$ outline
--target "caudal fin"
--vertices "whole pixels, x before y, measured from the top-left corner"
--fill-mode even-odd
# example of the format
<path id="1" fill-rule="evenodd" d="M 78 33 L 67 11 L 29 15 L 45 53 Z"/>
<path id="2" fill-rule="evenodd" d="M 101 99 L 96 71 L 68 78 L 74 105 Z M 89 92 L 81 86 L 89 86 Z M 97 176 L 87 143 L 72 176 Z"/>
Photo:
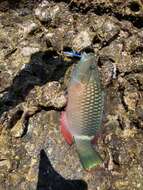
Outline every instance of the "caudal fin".
<path id="1" fill-rule="evenodd" d="M 78 137 L 75 137 L 75 142 L 77 149 L 78 155 L 79 153 L 80 160 L 82 164 L 84 169 L 86 170 L 90 170 L 94 168 L 95 168 L 102 163 L 102 160 L 98 152 L 96 152 L 93 148 L 90 140 L 88 139 L 82 139 Z"/>

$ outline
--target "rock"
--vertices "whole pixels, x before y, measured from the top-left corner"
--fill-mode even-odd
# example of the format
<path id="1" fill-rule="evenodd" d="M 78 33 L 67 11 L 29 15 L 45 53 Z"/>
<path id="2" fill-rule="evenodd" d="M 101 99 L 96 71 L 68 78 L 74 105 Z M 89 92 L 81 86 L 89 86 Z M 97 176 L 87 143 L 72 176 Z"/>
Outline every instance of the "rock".
<path id="1" fill-rule="evenodd" d="M 118 24 L 116 24 L 117 22 L 117 20 L 113 18 L 109 18 L 104 21 L 104 17 L 103 20 L 103 22 L 101 26 L 98 29 L 96 35 L 100 37 L 99 38 L 103 44 L 103 46 L 106 46 L 107 43 L 111 43 L 119 34 L 120 32 L 120 28 Z"/>
<path id="2" fill-rule="evenodd" d="M 21 50 L 22 55 L 26 57 L 29 56 L 30 56 L 35 53 L 39 51 L 40 49 L 37 47 L 23 47 Z"/>
<path id="3" fill-rule="evenodd" d="M 127 106 L 128 110 L 130 110 L 135 111 L 139 98 L 139 94 L 137 93 L 137 89 L 131 86 L 127 88 L 126 88 L 124 92 L 124 101 Z"/>
<path id="4" fill-rule="evenodd" d="M 39 106 L 48 107 L 53 107 L 57 109 L 61 108 L 65 106 L 67 100 L 66 99 L 64 95 L 64 91 L 61 90 L 61 86 L 59 82 L 54 81 L 46 84 L 41 87 L 35 87 L 29 94 L 26 99 L 27 103 L 26 105 L 25 103 L 25 107 L 28 107 L 30 110 L 30 106 L 31 108 L 33 104 L 35 107 L 37 104 L 37 109 Z"/>
<path id="5" fill-rule="evenodd" d="M 11 128 L 11 135 L 16 138 L 19 138 L 26 134 L 27 128 L 28 118 L 33 115 L 38 111 L 42 109 L 43 108 L 47 109 L 50 108 L 59 109 L 63 108 L 66 104 L 67 100 L 64 94 L 64 91 L 61 90 L 61 86 L 59 82 L 54 81 L 46 84 L 41 87 L 38 86 L 33 89 L 26 98 L 26 102 L 18 105 L 18 106 L 9 112 L 9 114 L 5 116 L 3 120 L 6 120 L 6 122 L 1 121 L 5 127 L 10 128 Z M 18 113 L 20 114 L 18 117 Z"/>
<path id="6" fill-rule="evenodd" d="M 142 73 L 137 73 L 133 74 L 130 74 L 126 76 L 126 79 L 133 85 L 138 89 L 142 91 L 143 89 L 143 77 Z"/>
<path id="7" fill-rule="evenodd" d="M 10 73 L 6 72 L 7 71 L 2 71 L 2 72 L 0 76 L 0 92 L 4 91 L 10 84 L 11 83 L 9 79 L 10 77 Z M 3 70 L 3 69 L 2 68 L 2 70 Z M 0 72 L 1 72 L 1 71 L 0 70 Z"/>
<path id="8" fill-rule="evenodd" d="M 9 8 L 9 3 L 7 1 L 4 1 L 0 2 L 0 11 L 4 12 L 8 10 Z"/>
<path id="9" fill-rule="evenodd" d="M 38 29 L 38 24 L 34 22 L 28 22 L 26 23 L 25 23 L 20 27 L 24 30 L 22 31 L 24 34 L 24 36 L 28 36 L 27 35 L 32 33 L 36 30 Z"/>
<path id="10" fill-rule="evenodd" d="M 127 0 L 125 5 L 122 0 L 115 0 L 111 1 L 103 0 L 99 1 L 95 0 L 73 0 L 73 4 L 75 3 L 76 6 L 81 8 L 82 11 L 88 10 L 92 10 L 93 5 L 96 13 L 101 15 L 105 13 L 103 12 L 110 13 L 116 13 L 117 15 L 119 14 L 123 16 L 127 16 L 132 15 L 132 17 L 136 17 L 137 16 L 141 17 L 142 13 L 142 1 L 138 0 L 137 1 L 133 1 Z M 105 11 L 102 11 L 103 10 Z"/>
<path id="11" fill-rule="evenodd" d="M 44 4 L 40 6 L 35 9 L 35 16 L 42 22 L 50 23 L 54 18 L 55 20 L 56 15 L 60 12 L 60 7 L 58 5 L 52 6 L 52 7 L 48 5 L 48 3 L 46 4 L 44 6 Z"/>
<path id="12" fill-rule="evenodd" d="M 78 33 L 75 37 L 73 41 L 73 45 L 72 46 L 74 50 L 79 51 L 90 46 L 92 43 L 92 38 L 93 40 L 91 33 L 88 29 L 86 29 Z"/>
<path id="13" fill-rule="evenodd" d="M 137 108 L 137 114 L 140 120 L 141 119 L 143 122 L 143 103 L 141 102 L 139 102 L 139 106 Z"/>
<path id="14" fill-rule="evenodd" d="M 42 22 L 49 22 L 47 23 L 51 22 L 51 19 L 49 11 L 48 12 L 47 8 L 43 7 L 45 8 L 40 8 L 42 9 L 39 8 L 35 9 L 35 16 Z"/>
<path id="15" fill-rule="evenodd" d="M 21 119 L 17 121 L 17 122 L 11 130 L 11 133 L 13 137 L 18 138 L 22 137 L 23 133 L 24 135 L 25 128 L 23 118 L 21 118 Z"/>
<path id="16" fill-rule="evenodd" d="M 55 19 L 57 15 L 60 11 L 60 7 L 57 5 L 56 5 L 52 7 L 50 13 L 51 18 L 54 19 Z"/>
<path id="17" fill-rule="evenodd" d="M 4 160 L 0 160 L 0 168 L 3 169 L 3 168 L 7 170 L 9 170 L 11 167 L 11 162 L 9 160 L 3 159 Z"/>
<path id="18" fill-rule="evenodd" d="M 101 72 L 100 72 L 102 84 L 104 88 L 111 84 L 113 80 L 115 80 L 117 76 L 116 76 L 117 74 L 116 69 L 116 65 L 109 60 L 104 59 L 106 60 L 100 58 L 100 63 L 102 64 L 101 68 Z"/>

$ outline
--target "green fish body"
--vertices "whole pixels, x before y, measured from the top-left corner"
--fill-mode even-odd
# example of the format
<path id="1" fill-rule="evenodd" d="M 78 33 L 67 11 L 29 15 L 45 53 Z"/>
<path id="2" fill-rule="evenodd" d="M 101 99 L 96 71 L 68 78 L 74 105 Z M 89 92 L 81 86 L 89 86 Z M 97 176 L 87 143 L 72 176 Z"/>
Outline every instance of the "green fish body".
<path id="1" fill-rule="evenodd" d="M 92 53 L 88 54 L 83 54 L 80 61 L 75 67 L 72 74 L 70 83 L 68 89 L 68 101 L 66 109 L 62 114 L 61 121 L 61 130 L 67 142 L 71 145 L 74 141 L 83 167 L 87 170 L 94 168 L 98 165 L 102 163 L 102 160 L 98 152 L 96 152 L 92 145 L 91 141 L 93 140 L 97 132 L 100 129 L 102 121 L 103 106 L 104 98 L 104 93 L 101 86 L 99 73 L 96 59 L 95 54 Z"/>

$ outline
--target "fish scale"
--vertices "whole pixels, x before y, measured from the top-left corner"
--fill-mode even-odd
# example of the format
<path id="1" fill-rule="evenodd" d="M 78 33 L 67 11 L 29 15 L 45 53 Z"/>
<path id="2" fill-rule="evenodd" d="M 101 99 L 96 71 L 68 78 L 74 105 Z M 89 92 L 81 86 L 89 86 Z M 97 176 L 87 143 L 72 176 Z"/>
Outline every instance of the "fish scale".
<path id="1" fill-rule="evenodd" d="M 102 95 L 100 89 L 98 90 L 96 83 L 94 83 L 86 86 L 85 90 L 85 94 L 83 94 L 83 96 L 81 110 L 83 110 L 82 113 L 83 124 L 82 126 L 83 130 L 83 134 L 91 135 L 92 137 L 93 133 L 96 133 L 97 129 L 98 128 L 100 127 L 100 123 L 102 111 L 102 107 L 103 108 L 101 99 Z M 91 126 L 90 127 L 90 131 L 88 130 L 87 125 Z"/>
<path id="2" fill-rule="evenodd" d="M 80 96 L 75 99 L 74 97 L 72 96 L 68 98 L 77 106 L 76 108 L 74 105 L 73 111 L 71 110 L 69 111 L 73 113 L 72 114 L 70 120 L 72 120 L 72 132 L 73 134 L 75 130 L 76 134 L 77 134 L 78 131 L 78 135 L 82 135 L 87 136 L 85 135 L 92 136 L 96 133 L 97 129 L 100 127 L 100 123 L 101 119 L 103 105 L 102 104 L 102 98 L 103 96 L 101 91 L 95 82 L 93 83 L 91 83 L 84 85 L 84 87 Z M 89 127 L 86 126 L 90 126 L 90 131 L 89 128 Z M 74 99 L 73 101 L 72 101 L 73 97 Z"/>

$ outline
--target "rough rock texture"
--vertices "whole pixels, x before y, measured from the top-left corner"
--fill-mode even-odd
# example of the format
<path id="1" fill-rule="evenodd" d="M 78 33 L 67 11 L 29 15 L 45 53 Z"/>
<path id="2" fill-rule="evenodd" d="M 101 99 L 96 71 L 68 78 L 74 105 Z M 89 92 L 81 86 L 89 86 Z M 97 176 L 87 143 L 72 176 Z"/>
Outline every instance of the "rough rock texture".
<path id="1" fill-rule="evenodd" d="M 139 190 L 143 190 L 143 80 L 143 0 L 128 1 L 99 1 L 95 0 L 49 1 L 45 0 L 41 1 L 9 1 L 4 0 L 0 2 L 0 121 L 0 190 L 52 190 Z M 78 60 L 68 59 L 63 55 L 63 51 L 69 51 L 72 49 L 83 52 L 94 52 L 98 58 L 98 63 L 102 81 L 106 94 L 104 117 L 101 135 L 98 139 L 97 144 L 98 150 L 103 158 L 104 162 L 101 167 L 90 173 L 83 170 L 79 161 L 74 145 L 70 147 L 66 144 L 59 130 L 60 111 L 64 109 L 66 102 L 65 94 L 73 64 Z"/>

